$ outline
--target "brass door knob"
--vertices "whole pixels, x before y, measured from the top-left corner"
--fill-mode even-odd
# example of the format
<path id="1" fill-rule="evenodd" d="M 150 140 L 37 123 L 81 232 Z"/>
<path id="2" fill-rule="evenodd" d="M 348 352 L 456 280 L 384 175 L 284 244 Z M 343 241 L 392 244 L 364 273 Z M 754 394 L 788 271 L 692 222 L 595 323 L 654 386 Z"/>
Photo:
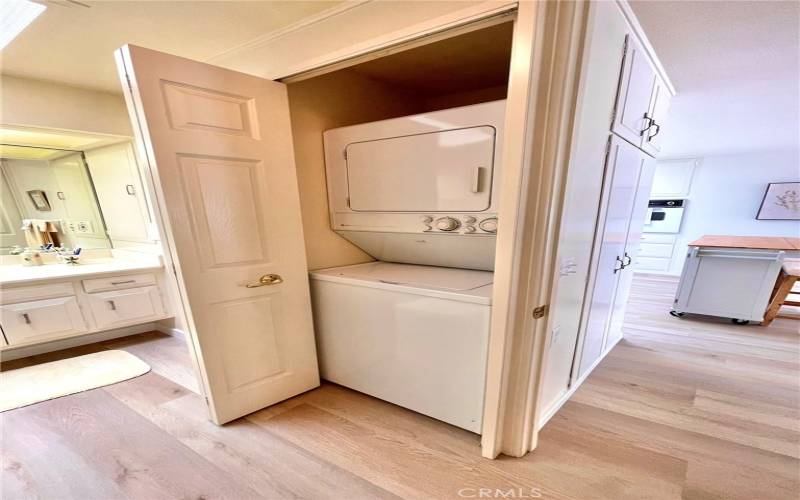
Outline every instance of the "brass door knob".
<path id="1" fill-rule="evenodd" d="M 279 284 L 283 282 L 282 276 L 275 274 L 268 274 L 261 277 L 258 283 L 252 283 L 246 284 L 246 288 L 254 288 L 264 286 L 274 285 Z"/>

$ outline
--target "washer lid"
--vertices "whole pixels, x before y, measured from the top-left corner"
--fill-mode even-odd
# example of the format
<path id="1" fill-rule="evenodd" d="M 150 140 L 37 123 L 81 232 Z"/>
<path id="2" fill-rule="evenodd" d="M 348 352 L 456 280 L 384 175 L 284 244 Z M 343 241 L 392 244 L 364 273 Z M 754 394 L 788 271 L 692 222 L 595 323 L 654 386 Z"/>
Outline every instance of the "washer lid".
<path id="1" fill-rule="evenodd" d="M 446 295 L 479 297 L 488 300 L 491 296 L 492 272 L 431 266 L 392 263 L 377 261 L 369 263 L 315 271 L 311 273 L 312 279 L 347 282 L 359 282 L 363 285 L 381 288 L 403 287 L 404 291 L 416 293 L 434 292 L 430 295 L 442 296 Z"/>

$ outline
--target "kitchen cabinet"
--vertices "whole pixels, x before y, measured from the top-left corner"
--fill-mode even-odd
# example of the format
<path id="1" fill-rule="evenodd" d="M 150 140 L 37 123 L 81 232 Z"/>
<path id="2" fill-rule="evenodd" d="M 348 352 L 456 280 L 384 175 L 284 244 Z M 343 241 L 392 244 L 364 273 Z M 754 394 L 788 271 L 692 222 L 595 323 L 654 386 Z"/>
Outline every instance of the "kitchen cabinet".
<path id="1" fill-rule="evenodd" d="M 645 233 L 640 235 L 640 241 L 639 250 L 635 258 L 635 270 L 642 272 L 669 272 L 677 239 L 676 234 Z"/>
<path id="2" fill-rule="evenodd" d="M 658 199 L 679 199 L 689 197 L 693 175 L 698 163 L 697 159 L 691 158 L 687 159 L 659 161 L 656 167 L 651 194 L 651 198 Z"/>
<path id="3" fill-rule="evenodd" d="M 646 125 L 650 126 L 643 136 L 641 146 L 643 150 L 654 156 L 660 153 L 662 149 L 662 140 L 664 136 L 662 128 L 665 126 L 667 119 L 671 98 L 671 93 L 661 78 L 656 77 L 653 85 L 651 101 L 649 107 L 649 120 Z"/>
<path id="4" fill-rule="evenodd" d="M 644 50 L 637 40 L 629 33 L 624 40 L 624 55 L 616 102 L 613 114 L 612 131 L 632 144 L 641 147 L 645 139 L 646 133 L 652 125 L 651 110 L 653 91 L 656 81 L 656 74 Z"/>
<path id="5" fill-rule="evenodd" d="M 589 300 L 586 307 L 585 331 L 578 375 L 582 375 L 592 368 L 609 344 L 607 340 L 611 318 L 615 311 L 617 320 L 620 325 L 630 283 L 631 270 L 627 269 L 622 289 L 620 289 L 620 278 L 626 268 L 630 266 L 637 249 L 653 175 L 652 157 L 616 136 L 612 136 L 607 160 L 596 243 L 592 267 L 596 269 L 591 281 Z M 612 337 L 617 340 L 620 333 L 613 333 Z"/>

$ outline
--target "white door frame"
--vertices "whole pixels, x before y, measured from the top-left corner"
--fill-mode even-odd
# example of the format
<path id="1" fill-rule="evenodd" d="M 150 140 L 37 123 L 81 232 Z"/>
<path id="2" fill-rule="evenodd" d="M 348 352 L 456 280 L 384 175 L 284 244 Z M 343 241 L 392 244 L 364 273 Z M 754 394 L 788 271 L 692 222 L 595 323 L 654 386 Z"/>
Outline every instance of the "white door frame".
<path id="1" fill-rule="evenodd" d="M 516 3 L 502 0 L 481 3 L 356 44 L 349 48 L 299 63 L 278 72 L 277 78 L 292 81 L 308 78 L 416 45 L 422 45 L 468 30 L 493 24 L 492 18 L 516 12 L 512 51 L 503 152 L 503 179 L 501 187 L 492 322 L 490 334 L 482 443 L 482 456 L 493 459 L 501 453 L 519 457 L 535 448 L 537 440 L 538 397 L 549 319 L 545 311 L 542 322 L 531 317 L 535 307 L 547 305 L 552 291 L 558 230 L 569 149 L 572 121 L 578 78 L 578 60 L 588 1 L 560 2 L 524 0 Z M 157 219 L 163 242 L 169 241 L 163 216 L 159 213 Z M 148 172 L 147 189 L 153 189 L 152 172 Z M 189 325 L 193 319 L 185 314 L 184 321 Z M 303 29 L 313 28 L 313 23 L 304 25 Z"/>

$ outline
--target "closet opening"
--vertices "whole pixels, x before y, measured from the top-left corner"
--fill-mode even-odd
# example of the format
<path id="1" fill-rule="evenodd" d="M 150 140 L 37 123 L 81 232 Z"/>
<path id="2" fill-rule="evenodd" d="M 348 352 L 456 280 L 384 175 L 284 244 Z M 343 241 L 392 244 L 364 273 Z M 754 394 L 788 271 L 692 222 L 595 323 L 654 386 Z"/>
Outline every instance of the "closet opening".
<path id="1" fill-rule="evenodd" d="M 480 434 L 482 422 L 498 212 L 502 143 L 514 21 L 506 21 L 287 84 L 318 357 L 322 379 L 365 393 Z"/>

